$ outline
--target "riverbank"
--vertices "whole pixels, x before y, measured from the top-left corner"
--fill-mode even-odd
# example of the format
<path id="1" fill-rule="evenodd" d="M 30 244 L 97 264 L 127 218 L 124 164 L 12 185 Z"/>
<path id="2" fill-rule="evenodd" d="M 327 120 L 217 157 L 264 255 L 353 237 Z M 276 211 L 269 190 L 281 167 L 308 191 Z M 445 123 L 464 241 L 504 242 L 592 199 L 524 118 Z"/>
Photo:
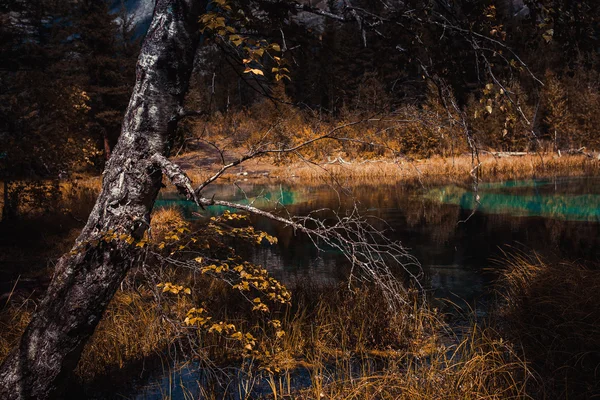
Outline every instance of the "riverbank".
<path id="1" fill-rule="evenodd" d="M 468 155 L 449 158 L 435 157 L 419 160 L 394 159 L 348 160 L 339 157 L 318 163 L 305 161 L 298 161 L 282 164 L 274 164 L 272 160 L 266 158 L 249 160 L 224 172 L 221 179 L 228 181 L 250 181 L 256 183 L 321 184 L 325 182 L 353 186 L 376 180 L 388 182 L 405 182 L 411 184 L 429 185 L 453 183 L 458 184 L 472 183 L 476 176 L 479 181 L 487 182 L 505 180 L 540 178 L 560 176 L 594 176 L 600 174 L 600 160 L 583 155 L 571 155 L 537 154 L 533 153 L 519 156 L 496 156 L 489 154 L 481 155 L 477 160 Z M 219 172 L 219 163 L 202 166 L 203 154 L 191 153 L 175 159 L 182 165 L 195 183 L 203 182 Z M 225 159 L 227 163 L 235 162 L 236 158 Z"/>
<path id="2" fill-rule="evenodd" d="M 320 161 L 295 161 L 277 162 L 270 157 L 255 158 L 226 169 L 221 173 L 222 166 L 237 162 L 244 154 L 235 152 L 222 159 L 208 150 L 192 152 L 173 158 L 174 162 L 181 166 L 196 186 L 220 174 L 216 182 L 249 182 L 259 184 L 320 185 L 326 183 L 341 186 L 356 186 L 367 183 L 404 183 L 426 186 L 446 184 L 471 184 L 475 181 L 486 182 L 540 178 L 582 176 L 600 176 L 600 159 L 578 154 L 574 155 L 564 155 L 533 153 L 514 156 L 498 156 L 487 153 L 475 158 L 467 154 L 455 157 L 433 157 L 425 159 L 345 159 L 341 157 Z M 39 210 L 26 198 L 23 214 L 67 212 L 77 219 L 86 219 L 101 185 L 101 175 L 78 174 L 69 179 L 61 182 L 59 186 L 62 196 L 59 207 L 51 210 Z M 3 205 L 4 185 L 0 181 L 0 210 Z"/>

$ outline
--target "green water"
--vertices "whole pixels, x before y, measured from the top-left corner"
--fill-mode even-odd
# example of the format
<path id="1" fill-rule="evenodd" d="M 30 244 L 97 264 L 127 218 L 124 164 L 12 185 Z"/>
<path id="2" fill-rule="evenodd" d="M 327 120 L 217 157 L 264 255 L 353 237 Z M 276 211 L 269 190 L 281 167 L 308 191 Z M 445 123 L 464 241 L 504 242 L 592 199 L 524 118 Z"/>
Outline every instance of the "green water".
<path id="1" fill-rule="evenodd" d="M 445 186 L 432 189 L 425 194 L 425 198 L 445 204 L 459 205 L 462 209 L 476 210 L 482 213 L 493 214 L 505 214 L 516 216 L 552 218 L 573 221 L 599 221 L 600 215 L 600 194 L 581 194 L 565 191 L 565 184 L 581 181 L 581 178 L 564 179 L 558 182 L 550 180 L 531 180 L 491 183 L 479 185 L 477 192 L 456 186 Z M 548 189 L 557 188 L 553 191 Z"/>
<path id="2" fill-rule="evenodd" d="M 272 209 L 273 208 L 290 206 L 302 202 L 302 196 L 300 192 L 287 186 L 247 185 L 242 186 L 232 185 L 215 185 L 202 193 L 203 196 L 209 198 L 215 197 L 215 199 L 233 201 L 242 205 L 251 205 L 258 208 Z M 160 195 L 155 204 L 156 208 L 175 206 L 181 209 L 187 220 L 195 220 L 205 216 L 211 216 L 220 215 L 227 211 L 236 211 L 228 207 L 216 205 L 207 207 L 203 210 L 191 202 L 184 199 L 177 193 L 173 192 L 165 192 Z"/>

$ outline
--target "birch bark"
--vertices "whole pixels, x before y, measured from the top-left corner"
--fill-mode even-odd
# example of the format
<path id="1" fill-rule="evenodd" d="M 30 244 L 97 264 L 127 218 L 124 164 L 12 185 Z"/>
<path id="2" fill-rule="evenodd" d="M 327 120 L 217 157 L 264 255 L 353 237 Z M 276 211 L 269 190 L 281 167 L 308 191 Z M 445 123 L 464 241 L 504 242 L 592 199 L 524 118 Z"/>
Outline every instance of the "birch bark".
<path id="1" fill-rule="evenodd" d="M 120 138 L 104 171 L 102 189 L 85 227 L 78 238 L 72 251 L 58 261 L 53 279 L 44 298 L 21 339 L 19 346 L 8 356 L 0 367 L 0 399 L 47 399 L 60 398 L 65 388 L 66 380 L 78 363 L 83 347 L 94 331 L 106 307 L 127 272 L 140 258 L 139 250 L 135 245 L 149 226 L 151 211 L 161 186 L 162 172 L 169 167 L 167 159 L 176 124 L 188 86 L 199 37 L 197 22 L 200 10 L 206 8 L 206 0 L 157 0 L 151 25 L 146 37 L 137 63 L 136 82 L 124 119 Z"/>

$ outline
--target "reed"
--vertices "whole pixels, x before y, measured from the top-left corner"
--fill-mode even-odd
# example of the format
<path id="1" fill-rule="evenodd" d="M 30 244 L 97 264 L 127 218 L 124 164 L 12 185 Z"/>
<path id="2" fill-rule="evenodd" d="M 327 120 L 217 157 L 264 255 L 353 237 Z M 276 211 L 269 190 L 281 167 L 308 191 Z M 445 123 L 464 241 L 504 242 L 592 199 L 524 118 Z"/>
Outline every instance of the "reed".
<path id="1" fill-rule="evenodd" d="M 509 338 L 522 346 L 525 355 L 542 378 L 542 390 L 552 398 L 588 398 L 599 395 L 600 390 L 600 310 L 597 305 L 600 301 L 600 271 L 575 263 L 552 263 L 546 262 L 536 255 L 515 254 L 510 256 L 502 278 L 501 293 L 503 301 L 499 312 L 503 329 Z"/>

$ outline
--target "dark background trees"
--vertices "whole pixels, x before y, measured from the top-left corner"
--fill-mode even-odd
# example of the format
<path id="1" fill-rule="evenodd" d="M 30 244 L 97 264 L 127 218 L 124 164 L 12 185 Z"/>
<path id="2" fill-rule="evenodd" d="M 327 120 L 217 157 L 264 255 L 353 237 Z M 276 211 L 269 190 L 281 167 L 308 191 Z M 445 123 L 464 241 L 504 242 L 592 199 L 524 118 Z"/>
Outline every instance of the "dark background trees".
<path id="1" fill-rule="evenodd" d="M 248 16 L 249 37 L 263 37 L 285 42 L 284 56 L 291 70 L 291 81 L 284 80 L 286 99 L 299 109 L 337 120 L 350 114 L 361 115 L 393 112 L 407 106 L 421 109 L 442 93 L 451 93 L 480 147 L 489 150 L 538 150 L 549 147 L 567 149 L 585 147 L 596 149 L 596 133 L 589 122 L 595 120 L 595 113 L 589 111 L 597 108 L 599 40 L 600 32 L 598 5 L 592 1 L 575 2 L 553 1 L 489 1 L 479 2 L 408 1 L 404 2 L 333 1 L 310 2 L 311 6 L 301 11 L 299 6 L 288 8 L 293 17 L 285 19 L 273 12 L 268 18 Z M 275 86 L 269 83 L 269 62 L 265 66 L 267 80 L 242 74 L 244 53 L 216 37 L 212 49 L 205 51 L 214 74 L 200 68 L 195 80 L 198 93 L 206 93 L 202 103 L 214 113 L 249 109 L 252 103 L 264 101 L 261 91 L 271 92 Z M 322 11 L 334 11 L 339 19 L 315 16 Z M 562 99 L 564 110 L 557 115 L 554 98 Z M 415 142 L 420 138 L 404 138 L 400 128 L 396 140 Z M 544 85 L 549 76 L 555 78 L 559 85 Z M 270 12 L 275 6 L 270 2 L 256 1 L 256 7 L 268 2 Z M 440 151 L 431 146 L 423 153 L 432 154 Z M 199 88 L 216 88 L 204 92 Z M 289 3 L 278 2 L 280 8 Z"/>
<path id="2" fill-rule="evenodd" d="M 0 9 L 3 22 L 0 29 L 0 79 L 2 83 L 0 107 L 0 175 L 4 185 L 4 218 L 16 217 L 20 208 L 52 209 L 59 192 L 56 180 L 66 177 L 74 171 L 99 170 L 103 164 L 103 159 L 118 137 L 122 118 L 134 80 L 134 65 L 138 44 L 133 40 L 131 20 L 121 18 L 118 23 L 105 2 L 62 2 L 41 0 L 32 2 L 12 1 Z"/>
<path id="3" fill-rule="evenodd" d="M 232 22 L 252 39 L 264 38 L 281 42 L 291 79 L 278 84 L 286 101 L 320 116 L 335 119 L 352 114 L 389 113 L 407 106 L 422 108 L 436 96 L 430 84 L 449 88 L 482 147 L 498 150 L 536 149 L 542 139 L 555 148 L 597 147 L 594 111 L 597 107 L 598 69 L 600 27 L 598 3 L 591 1 L 572 2 L 561 0 L 527 1 L 515 0 L 474 2 L 406 1 L 361 1 L 275 2 L 258 0 L 251 2 L 230 2 L 234 9 L 243 11 L 243 16 Z M 14 215 L 32 190 L 13 184 L 17 181 L 48 182 L 73 170 L 91 168 L 98 171 L 118 136 L 121 119 L 134 78 L 134 60 L 145 25 L 135 26 L 132 11 L 148 8 L 148 0 L 58 2 L 50 0 L 14 1 L 2 5 L 1 53 L 2 105 L 2 179 L 6 186 L 5 216 Z M 274 90 L 269 61 L 265 60 L 266 78 L 243 74 L 243 51 L 207 34 L 208 46 L 202 49 L 193 80 L 195 88 L 187 100 L 208 113 L 247 110 Z M 181 133 L 181 145 L 193 130 L 188 123 Z M 420 138 L 396 137 L 398 142 L 418 142 Z M 532 75 L 543 81 L 549 79 L 556 84 L 543 86 Z M 318 12 L 332 12 L 337 18 L 324 17 Z M 492 83 L 494 93 L 485 87 Z M 501 85 L 504 93 L 497 97 Z M 425 153 L 436 153 L 431 147 Z"/>

